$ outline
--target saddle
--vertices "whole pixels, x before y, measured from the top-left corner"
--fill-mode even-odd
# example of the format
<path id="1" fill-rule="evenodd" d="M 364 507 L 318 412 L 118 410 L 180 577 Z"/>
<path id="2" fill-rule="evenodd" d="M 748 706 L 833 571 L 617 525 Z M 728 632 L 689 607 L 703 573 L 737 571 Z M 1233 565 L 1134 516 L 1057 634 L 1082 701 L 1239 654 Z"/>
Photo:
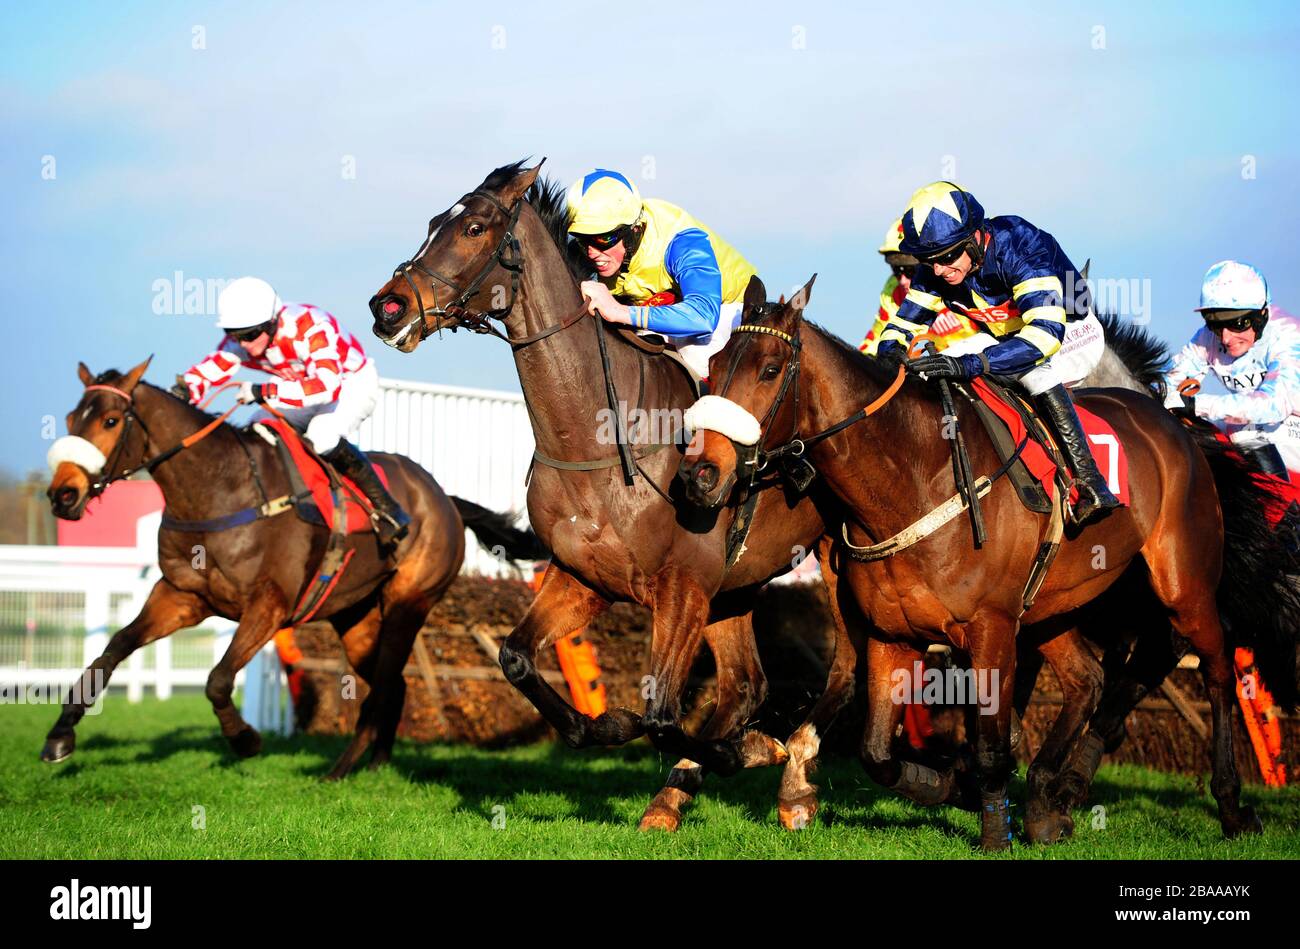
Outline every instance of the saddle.
<path id="1" fill-rule="evenodd" d="M 982 375 L 971 382 L 968 388 L 960 385 L 956 387 L 973 405 L 1003 464 L 1014 454 L 1016 446 L 1028 436 L 1025 447 L 1008 471 L 1018 497 L 1028 510 L 1041 514 L 1051 513 L 1056 486 L 1071 483 L 1071 473 L 1050 432 L 1039 418 L 1031 403 L 1009 385 L 1010 381 Z M 1127 456 L 1112 427 L 1100 417 L 1076 403 L 1075 407 L 1103 472 L 1110 472 L 1110 488 L 1124 504 L 1129 504 Z M 1071 501 L 1078 493 L 1071 488 Z"/>
<path id="2" fill-rule="evenodd" d="M 322 461 L 305 446 L 301 435 L 280 419 L 266 419 L 255 424 L 254 428 L 269 432 L 290 482 L 290 500 L 299 519 L 318 526 L 331 527 L 334 523 L 335 506 L 333 484 L 340 483 L 339 497 L 346 510 L 346 531 L 347 535 L 367 533 L 373 530 L 369 503 L 362 492 L 350 481 L 332 470 L 327 471 Z M 371 464 L 384 486 L 388 488 L 388 479 L 381 467 Z"/>
<path id="3" fill-rule="evenodd" d="M 629 327 L 618 326 L 617 335 L 636 348 L 651 355 L 661 355 L 678 365 L 685 373 L 693 388 L 696 401 L 707 392 L 707 385 L 672 347 L 668 346 L 663 336 L 653 333 L 642 335 Z"/>

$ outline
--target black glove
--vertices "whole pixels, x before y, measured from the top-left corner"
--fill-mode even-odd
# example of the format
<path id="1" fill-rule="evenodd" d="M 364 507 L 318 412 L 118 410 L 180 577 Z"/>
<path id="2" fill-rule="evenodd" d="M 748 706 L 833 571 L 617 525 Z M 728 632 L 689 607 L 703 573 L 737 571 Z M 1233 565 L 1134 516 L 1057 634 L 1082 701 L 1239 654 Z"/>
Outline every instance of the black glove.
<path id="1" fill-rule="evenodd" d="M 882 365 L 896 373 L 898 367 L 906 364 L 907 360 L 905 347 L 892 340 L 881 344 L 877 351 L 875 358 Z"/>
<path id="2" fill-rule="evenodd" d="M 966 380 L 972 377 L 963 360 L 942 354 L 923 356 L 912 360 L 907 363 L 907 367 L 910 372 L 918 374 L 924 373 L 927 378 L 932 380 L 943 379 Z"/>
<path id="3" fill-rule="evenodd" d="M 264 404 L 269 394 L 269 384 L 259 383 L 253 385 L 251 388 L 253 402 L 256 404 Z"/>
<path id="4" fill-rule="evenodd" d="M 189 387 L 179 375 L 176 382 L 168 391 L 184 402 L 189 403 L 191 398 Z"/>

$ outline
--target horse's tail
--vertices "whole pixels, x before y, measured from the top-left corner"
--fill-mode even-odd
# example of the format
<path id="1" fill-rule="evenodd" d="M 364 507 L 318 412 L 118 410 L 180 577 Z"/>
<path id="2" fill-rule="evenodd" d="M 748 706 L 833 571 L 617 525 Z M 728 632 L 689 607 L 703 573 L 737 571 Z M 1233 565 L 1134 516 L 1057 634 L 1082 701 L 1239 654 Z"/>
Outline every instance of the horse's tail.
<path id="1" fill-rule="evenodd" d="M 483 548 L 512 560 L 545 560 L 550 558 L 551 553 L 531 529 L 521 529 L 515 526 L 513 516 L 492 511 L 475 503 L 456 496 L 450 496 L 466 527 L 472 531 Z"/>
<path id="2" fill-rule="evenodd" d="M 1285 543 L 1284 532 L 1272 528 L 1265 512 L 1266 492 L 1256 481 L 1249 469 L 1209 431 L 1193 429 L 1192 434 L 1207 458 L 1215 479 L 1224 522 L 1224 548 L 1223 571 L 1217 594 L 1218 607 L 1230 644 L 1252 647 L 1262 678 L 1281 708 L 1294 709 L 1300 689 L 1296 656 L 1300 643 L 1300 589 L 1296 588 L 1300 571 L 1300 559 Z"/>
<path id="3" fill-rule="evenodd" d="M 1107 313 L 1097 313 L 1096 317 L 1103 327 L 1107 347 L 1118 357 L 1128 371 L 1143 388 L 1163 401 L 1165 393 L 1164 370 L 1170 359 L 1166 345 L 1142 327 L 1132 321 Z"/>

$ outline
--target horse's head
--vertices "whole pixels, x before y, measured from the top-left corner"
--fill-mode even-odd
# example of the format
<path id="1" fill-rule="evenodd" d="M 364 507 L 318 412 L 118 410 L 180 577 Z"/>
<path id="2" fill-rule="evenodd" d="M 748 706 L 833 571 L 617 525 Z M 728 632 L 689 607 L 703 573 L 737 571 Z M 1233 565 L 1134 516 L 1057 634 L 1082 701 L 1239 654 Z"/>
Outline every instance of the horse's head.
<path id="1" fill-rule="evenodd" d="M 86 388 L 78 404 L 66 419 L 69 434 L 53 443 L 47 457 L 53 476 L 47 493 L 54 516 L 79 521 L 89 500 L 103 491 L 115 472 L 138 466 L 147 448 L 148 436 L 133 412 L 134 393 L 150 363 L 151 357 L 124 375 L 113 370 L 96 377 L 82 362 L 78 367 L 79 378 Z"/>
<path id="2" fill-rule="evenodd" d="M 504 318 L 512 305 L 522 266 L 515 229 L 521 201 L 541 169 L 541 164 L 524 170 L 517 164 L 496 170 L 479 186 L 430 221 L 426 238 L 414 257 L 399 266 L 392 277 L 368 302 L 374 319 L 373 331 L 383 342 L 405 353 L 413 352 L 427 335 L 442 328 L 482 328 L 488 318 Z"/>
<path id="3" fill-rule="evenodd" d="M 797 424 L 797 385 L 800 346 L 799 327 L 815 276 L 787 302 L 784 297 L 776 304 L 766 302 L 763 285 L 754 277 L 746 291 L 741 324 L 734 331 L 727 345 L 710 359 L 711 388 L 715 394 L 704 397 L 687 411 L 686 427 L 695 432 L 679 466 L 678 475 L 683 480 L 688 500 L 700 506 L 714 508 L 725 502 L 736 482 L 751 480 L 762 466 L 764 446 L 780 445 L 794 437 Z"/>

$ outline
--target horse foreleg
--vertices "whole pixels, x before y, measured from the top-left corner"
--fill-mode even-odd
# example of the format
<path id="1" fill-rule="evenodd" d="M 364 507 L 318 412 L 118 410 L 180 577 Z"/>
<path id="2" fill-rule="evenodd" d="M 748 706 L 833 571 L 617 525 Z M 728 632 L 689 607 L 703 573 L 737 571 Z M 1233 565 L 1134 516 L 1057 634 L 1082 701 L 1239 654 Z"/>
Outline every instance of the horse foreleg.
<path id="1" fill-rule="evenodd" d="M 717 673 L 717 700 L 709 719 L 698 734 L 705 740 L 724 739 L 737 735 L 766 697 L 767 687 L 753 635 L 752 613 L 722 620 L 705 627 L 703 635 L 714 656 Z M 682 809 L 690 803 L 702 785 L 705 775 L 703 765 L 683 757 L 673 768 L 666 783 L 647 808 L 640 822 L 640 829 L 676 830 L 680 823 Z M 741 740 L 741 752 L 745 768 L 779 763 L 784 757 L 784 749 L 778 741 L 756 731 L 748 731 Z"/>
<path id="2" fill-rule="evenodd" d="M 981 849 L 988 851 L 1002 850 L 1011 847 L 1012 831 L 1007 785 L 1014 766 L 1010 738 L 1010 728 L 1015 689 L 1015 636 L 1018 624 L 1016 620 L 995 609 L 979 612 L 966 625 L 974 687 L 983 695 L 985 682 L 989 685 L 991 705 L 980 703 L 976 728 L 976 756 L 981 804 Z"/>
<path id="3" fill-rule="evenodd" d="M 139 615 L 130 623 L 112 636 L 102 654 L 87 667 L 78 681 L 70 688 L 59 717 L 47 736 L 40 759 L 50 763 L 66 760 L 75 750 L 75 727 L 106 688 L 116 666 L 139 648 L 170 635 L 180 629 L 196 625 L 213 613 L 201 597 L 178 590 L 165 579 L 160 579 L 153 587 Z"/>
<path id="4" fill-rule="evenodd" d="M 1126 734 L 1125 721 L 1128 715 L 1146 695 L 1159 686 L 1173 670 L 1186 649 L 1186 642 L 1175 642 L 1173 631 L 1167 626 L 1139 637 L 1130 655 L 1125 655 L 1126 647 L 1117 645 L 1107 649 L 1101 665 L 1103 686 L 1100 698 L 1084 732 L 1068 755 L 1064 768 L 1049 788 L 1048 794 L 1064 812 L 1083 806 L 1087 801 L 1091 785 L 1104 754 L 1112 752 L 1121 745 Z"/>
<path id="5" fill-rule="evenodd" d="M 563 568 L 552 562 L 544 575 L 541 587 L 525 616 L 500 648 L 499 659 L 504 675 L 538 710 L 571 748 L 595 745 L 621 745 L 643 734 L 641 717 L 627 708 L 612 709 L 593 719 L 577 711 L 542 678 L 536 666 L 537 654 L 558 638 L 582 628 L 608 606 L 608 602 Z"/>
<path id="6" fill-rule="evenodd" d="M 853 696 L 857 650 L 849 631 L 843 607 L 849 605 L 856 629 L 866 620 L 853 606 L 852 594 L 846 589 L 841 590 L 838 576 L 832 565 L 830 543 L 823 543 L 819 553 L 819 564 L 826 587 L 833 624 L 832 658 L 827 671 L 827 681 L 822 694 L 804 721 L 785 743 L 789 755 L 778 794 L 778 815 L 781 825 L 790 831 L 807 827 L 819 809 L 817 786 L 810 784 L 809 777 L 815 770 L 822 734 Z"/>
<path id="7" fill-rule="evenodd" d="M 1049 843 L 1071 835 L 1073 826 L 1070 810 L 1059 803 L 1053 793 L 1055 783 L 1100 699 L 1102 692 L 1102 668 L 1084 642 L 1077 629 L 1073 627 L 1041 644 L 1038 651 L 1050 664 L 1061 686 L 1062 706 L 1046 738 L 1027 771 L 1027 797 L 1025 823 L 1025 835 L 1031 842 Z M 1022 671 L 1016 673 L 1018 691 Z"/>
<path id="8" fill-rule="evenodd" d="M 257 731 L 245 722 L 232 700 L 235 676 L 290 618 L 291 609 L 283 592 L 274 583 L 266 582 L 255 587 L 226 653 L 209 674 L 205 692 L 219 721 L 222 733 L 238 757 L 251 757 L 261 750 L 261 738 Z"/>
<path id="9" fill-rule="evenodd" d="M 860 755 L 864 768 L 873 781 L 923 806 L 932 806 L 954 802 L 960 795 L 953 770 L 941 772 L 922 764 L 898 758 L 894 752 L 894 741 L 903 718 L 905 702 L 899 702 L 896 690 L 899 682 L 903 680 L 910 695 L 914 663 L 922 661 L 922 653 L 906 643 L 893 643 L 872 639 L 867 643 L 867 715 Z"/>

